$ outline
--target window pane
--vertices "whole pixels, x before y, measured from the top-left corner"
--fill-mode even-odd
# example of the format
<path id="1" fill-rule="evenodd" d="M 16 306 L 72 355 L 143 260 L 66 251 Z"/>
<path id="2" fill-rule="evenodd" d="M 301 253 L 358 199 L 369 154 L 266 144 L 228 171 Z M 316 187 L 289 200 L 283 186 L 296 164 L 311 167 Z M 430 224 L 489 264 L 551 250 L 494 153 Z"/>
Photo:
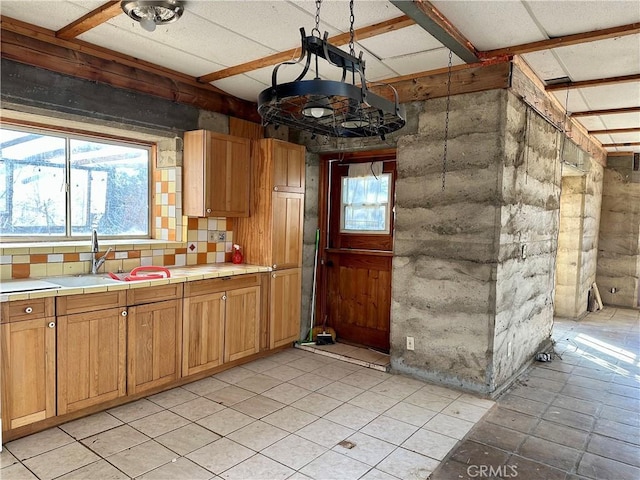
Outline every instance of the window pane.
<path id="1" fill-rule="evenodd" d="M 31 236 L 35 235 L 56 236 L 65 234 L 65 138 L 1 129 L 0 134 L 0 178 L 2 182 L 0 186 L 0 235 L 21 236 Z"/>
<path id="2" fill-rule="evenodd" d="M 389 233 L 389 211 L 391 174 L 382 174 L 377 177 L 373 175 L 361 177 L 342 177 L 342 188 L 341 231 L 359 233 Z"/>
<path id="3" fill-rule="evenodd" d="M 364 231 L 386 231 L 386 208 L 383 206 L 361 206 L 357 207 L 349 206 L 345 206 L 344 213 L 344 226 L 343 230 Z"/>
<path id="4" fill-rule="evenodd" d="M 72 139 L 70 143 L 71 149 L 71 209 L 72 235 L 88 235 L 95 227 L 102 235 L 144 235 L 148 233 L 149 210 L 148 204 L 149 166 L 148 150 L 143 148 Z"/>

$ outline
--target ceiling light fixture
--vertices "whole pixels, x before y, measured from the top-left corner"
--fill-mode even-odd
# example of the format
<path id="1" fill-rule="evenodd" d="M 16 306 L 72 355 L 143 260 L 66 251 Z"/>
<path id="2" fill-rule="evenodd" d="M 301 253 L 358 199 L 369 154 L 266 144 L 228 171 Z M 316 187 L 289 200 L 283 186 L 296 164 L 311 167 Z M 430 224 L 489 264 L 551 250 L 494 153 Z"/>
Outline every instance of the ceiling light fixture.
<path id="1" fill-rule="evenodd" d="M 386 135 L 403 127 L 406 123 L 404 108 L 400 105 L 396 89 L 389 85 L 389 99 L 370 92 L 365 76 L 365 63 L 361 54 L 356 58 L 354 48 L 354 27 L 353 0 L 350 1 L 350 40 L 348 53 L 330 44 L 327 31 L 321 39 L 319 29 L 321 0 L 316 0 L 315 27 L 307 37 L 304 28 L 300 29 L 302 42 L 300 58 L 296 61 L 281 62 L 272 71 L 272 85 L 260 93 L 258 99 L 258 111 L 265 125 L 283 125 L 317 134 L 335 137 L 371 137 L 380 136 L 383 140 Z M 296 65 L 305 60 L 303 70 L 294 81 L 278 84 L 278 70 L 284 65 Z M 325 60 L 328 65 L 341 70 L 341 81 L 320 79 L 319 59 Z M 305 80 L 313 61 L 315 68 L 315 78 Z"/>
<path id="2" fill-rule="evenodd" d="M 184 8 L 181 1 L 173 0 L 125 0 L 121 2 L 121 9 L 131 18 L 141 24 L 142 28 L 150 32 L 155 30 L 157 25 L 162 25 L 175 22 L 181 17 L 184 12 Z"/>

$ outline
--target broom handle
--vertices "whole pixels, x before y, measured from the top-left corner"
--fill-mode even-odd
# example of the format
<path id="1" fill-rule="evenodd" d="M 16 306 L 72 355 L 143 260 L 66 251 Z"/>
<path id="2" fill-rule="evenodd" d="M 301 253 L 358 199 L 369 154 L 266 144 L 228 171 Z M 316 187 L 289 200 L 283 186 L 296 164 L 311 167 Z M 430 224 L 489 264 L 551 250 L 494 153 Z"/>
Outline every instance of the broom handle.
<path id="1" fill-rule="evenodd" d="M 310 323 L 309 336 L 308 341 L 312 343 L 313 334 L 312 334 L 314 326 L 315 318 L 315 311 L 316 289 L 316 280 L 317 268 L 319 249 L 319 245 L 320 229 L 316 229 L 315 248 L 314 260 L 313 275 L 312 295 L 310 307 Z"/>

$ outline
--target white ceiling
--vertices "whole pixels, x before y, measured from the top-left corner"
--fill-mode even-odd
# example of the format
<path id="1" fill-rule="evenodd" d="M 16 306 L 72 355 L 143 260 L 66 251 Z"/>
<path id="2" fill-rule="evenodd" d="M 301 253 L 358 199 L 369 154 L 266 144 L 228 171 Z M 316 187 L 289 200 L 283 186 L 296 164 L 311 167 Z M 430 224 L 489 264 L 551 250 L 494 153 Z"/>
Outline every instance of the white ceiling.
<path id="1" fill-rule="evenodd" d="M 177 23 L 159 27 L 151 34 L 122 14 L 80 35 L 78 39 L 196 77 L 300 46 L 300 26 L 309 33 L 314 26 L 315 2 L 310 0 L 249 1 L 191 0 L 185 2 L 185 14 Z M 431 3 L 481 52 L 560 36 L 597 30 L 640 22 L 640 1 L 543 0 L 469 1 L 436 0 Z M 640 74 L 640 35 L 636 34 L 526 54 L 523 58 L 543 81 L 569 76 L 571 82 Z M 368 81 L 377 81 L 447 67 L 448 49 L 419 26 L 415 25 L 358 41 L 355 52 L 364 51 Z M 56 31 L 103 4 L 107 0 L 1 0 L 0 11 L 2 15 Z M 561 104 L 567 106 L 569 112 L 640 106 L 640 81 L 568 90 L 554 92 Z M 272 66 L 211 82 L 217 87 L 233 95 L 255 102 L 258 94 L 271 82 Z M 355 0 L 355 29 L 400 16 L 404 13 L 386 0 Z M 349 30 L 349 2 L 345 0 L 323 0 L 320 30 L 332 36 Z M 588 130 L 640 127 L 640 113 L 582 117 L 578 119 Z M 640 132 L 598 135 L 598 139 L 606 143 L 640 142 Z M 288 79 L 296 76 L 299 70 L 289 66 L 281 78 Z M 610 151 L 640 151 L 640 147 L 610 147 Z M 333 71 L 321 72 L 327 78 L 334 78 Z M 453 64 L 464 63 L 454 55 Z"/>

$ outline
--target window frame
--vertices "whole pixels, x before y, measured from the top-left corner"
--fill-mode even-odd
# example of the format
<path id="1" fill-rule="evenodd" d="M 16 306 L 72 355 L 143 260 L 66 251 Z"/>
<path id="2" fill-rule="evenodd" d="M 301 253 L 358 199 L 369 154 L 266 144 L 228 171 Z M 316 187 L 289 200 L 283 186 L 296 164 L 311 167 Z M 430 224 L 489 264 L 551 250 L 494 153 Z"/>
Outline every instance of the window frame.
<path id="1" fill-rule="evenodd" d="M 344 183 L 345 179 L 354 178 L 361 178 L 376 177 L 373 174 L 366 177 L 349 177 L 348 174 L 341 177 L 342 183 L 341 187 L 340 210 L 340 234 L 379 235 L 389 235 L 391 231 L 391 217 L 393 214 L 392 200 L 391 196 L 393 176 L 392 172 L 383 172 L 379 175 L 388 179 L 387 195 L 386 202 L 382 203 L 379 202 L 374 204 L 358 203 L 344 203 Z M 365 230 L 349 229 L 345 228 L 345 207 L 354 205 L 362 207 L 371 206 L 384 206 L 385 212 L 385 226 L 384 230 Z"/>
<path id="2" fill-rule="evenodd" d="M 147 234 L 142 235 L 100 235 L 100 238 L 125 241 L 130 239 L 143 240 L 153 239 L 153 203 L 154 195 L 153 186 L 154 170 L 157 148 L 156 143 L 152 142 L 76 129 L 70 129 L 26 122 L 15 122 L 2 119 L 1 125 L 3 129 L 62 138 L 65 144 L 65 183 L 67 187 L 65 194 L 65 235 L 56 235 L 46 236 L 38 235 L 24 236 L 0 235 L 3 243 L 26 243 L 75 242 L 89 238 L 91 234 L 85 235 L 71 235 L 72 230 L 71 219 L 71 195 L 70 191 L 71 157 L 70 144 L 72 140 L 86 141 L 112 145 L 133 147 L 147 150 L 148 154 L 147 184 L 148 202 Z"/>

